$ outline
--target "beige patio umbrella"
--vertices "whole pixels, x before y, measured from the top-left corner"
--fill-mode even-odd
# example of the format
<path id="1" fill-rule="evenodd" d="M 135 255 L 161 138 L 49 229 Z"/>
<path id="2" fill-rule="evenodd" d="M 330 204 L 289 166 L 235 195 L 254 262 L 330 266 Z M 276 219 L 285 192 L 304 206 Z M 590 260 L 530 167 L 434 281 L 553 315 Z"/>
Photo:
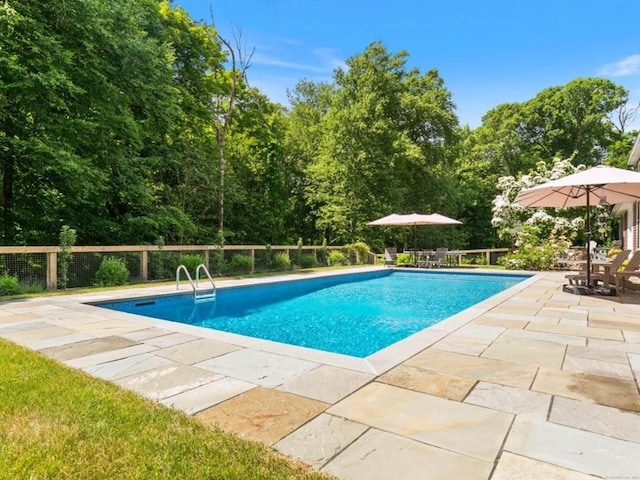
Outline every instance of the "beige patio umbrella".
<path id="1" fill-rule="evenodd" d="M 462 222 L 437 213 L 429 214 L 423 214 L 414 213 L 410 214 L 391 214 L 368 223 L 368 225 L 379 226 L 412 226 L 414 231 L 414 251 L 417 251 L 417 238 L 416 227 L 420 225 L 448 225 L 461 224 Z"/>
<path id="2" fill-rule="evenodd" d="M 549 207 L 562 208 L 586 206 L 587 210 L 586 221 L 587 229 L 586 233 L 587 243 L 591 240 L 590 221 L 590 206 L 596 204 L 612 204 L 628 202 L 634 202 L 640 200 L 640 172 L 636 172 L 607 166 L 596 166 L 519 192 L 514 202 L 526 207 Z M 591 286 L 590 277 L 590 255 L 587 255 L 587 286 Z"/>

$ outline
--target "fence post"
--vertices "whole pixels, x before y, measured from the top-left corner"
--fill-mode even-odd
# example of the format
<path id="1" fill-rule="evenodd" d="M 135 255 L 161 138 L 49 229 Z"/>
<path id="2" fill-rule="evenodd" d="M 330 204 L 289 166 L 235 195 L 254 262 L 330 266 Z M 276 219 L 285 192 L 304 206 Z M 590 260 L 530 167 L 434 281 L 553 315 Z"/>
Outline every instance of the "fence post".
<path id="1" fill-rule="evenodd" d="M 140 253 L 140 268 L 141 280 L 145 283 L 148 279 L 148 251 L 143 249 Z"/>
<path id="2" fill-rule="evenodd" d="M 486 266 L 491 264 L 491 254 L 490 250 L 487 250 L 485 253 Z"/>
<path id="3" fill-rule="evenodd" d="M 53 291 L 57 290 L 57 252 L 47 252 L 47 289 Z"/>

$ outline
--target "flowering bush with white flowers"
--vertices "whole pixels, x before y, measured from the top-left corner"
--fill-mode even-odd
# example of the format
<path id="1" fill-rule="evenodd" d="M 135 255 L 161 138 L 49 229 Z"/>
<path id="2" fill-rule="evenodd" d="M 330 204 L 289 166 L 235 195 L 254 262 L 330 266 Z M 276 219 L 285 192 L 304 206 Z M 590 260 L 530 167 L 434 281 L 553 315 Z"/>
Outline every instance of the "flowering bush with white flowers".
<path id="1" fill-rule="evenodd" d="M 550 169 L 543 161 L 538 163 L 535 171 L 518 179 L 508 176 L 499 178 L 498 185 L 503 192 L 493 200 L 493 214 L 492 223 L 501 239 L 509 240 L 516 248 L 515 252 L 504 257 L 503 264 L 508 268 L 542 270 L 550 268 L 556 254 L 567 251 L 577 234 L 585 228 L 584 209 L 526 208 L 514 203 L 515 198 L 520 191 L 553 180 L 558 179 L 585 169 L 584 164 L 574 168 L 570 159 L 555 159 Z M 598 227 L 592 231 L 596 240 L 605 238 L 609 233 L 608 215 L 605 208 L 597 206 L 593 216 L 598 219 Z"/>
<path id="2" fill-rule="evenodd" d="M 498 186 L 502 191 L 493 201 L 493 213 L 492 224 L 496 229 L 500 238 L 516 242 L 525 225 L 536 227 L 543 238 L 551 235 L 575 238 L 577 232 L 585 225 L 581 217 L 567 218 L 568 209 L 536 209 L 526 208 L 512 202 L 520 191 L 553 180 L 563 177 L 584 169 L 584 165 L 577 167 L 572 166 L 570 159 L 556 159 L 550 169 L 543 161 L 538 163 L 535 171 L 518 179 L 511 176 L 499 177 Z"/>

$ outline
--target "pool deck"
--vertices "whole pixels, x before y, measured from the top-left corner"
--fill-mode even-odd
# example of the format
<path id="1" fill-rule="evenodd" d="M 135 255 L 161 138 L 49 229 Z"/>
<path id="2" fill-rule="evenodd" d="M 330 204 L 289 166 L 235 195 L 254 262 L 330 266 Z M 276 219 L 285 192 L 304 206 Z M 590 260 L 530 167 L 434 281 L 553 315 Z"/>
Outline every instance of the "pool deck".
<path id="1" fill-rule="evenodd" d="M 66 365 L 114 383 L 241 436 L 271 445 L 277 450 L 343 479 L 454 479 L 478 480 L 537 479 L 640 479 L 640 292 L 629 291 L 617 297 L 580 296 L 562 292 L 564 272 L 539 273 L 527 281 L 364 360 L 232 335 L 100 308 L 85 303 L 175 292 L 175 287 L 162 286 L 47 297 L 0 303 L 0 337 L 40 352 Z M 281 277 L 219 282 L 219 287 L 307 277 L 313 274 L 292 274 Z"/>

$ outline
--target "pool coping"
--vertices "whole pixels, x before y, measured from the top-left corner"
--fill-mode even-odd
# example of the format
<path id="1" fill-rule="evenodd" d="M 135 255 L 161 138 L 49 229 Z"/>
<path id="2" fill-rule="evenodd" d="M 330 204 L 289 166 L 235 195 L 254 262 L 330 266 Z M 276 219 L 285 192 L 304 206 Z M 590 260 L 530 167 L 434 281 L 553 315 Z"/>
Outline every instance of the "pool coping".
<path id="1" fill-rule="evenodd" d="M 238 346 L 244 348 L 249 348 L 308 361 L 375 375 L 379 375 L 400 364 L 488 311 L 536 281 L 540 276 L 534 272 L 516 272 L 500 271 L 498 275 L 515 276 L 530 275 L 532 276 L 435 324 L 411 335 L 366 357 L 361 358 L 263 339 L 166 320 L 153 318 L 128 312 L 111 311 L 121 314 L 122 318 L 153 328 L 171 329 L 177 332 L 209 339 Z M 345 275 L 383 270 L 414 271 L 424 272 L 424 269 L 389 267 L 363 267 L 340 271 L 315 272 L 311 274 L 292 274 L 241 280 L 224 280 L 215 287 L 222 289 L 264 284 L 299 281 L 303 279 Z M 189 284 L 183 284 L 181 290 L 170 286 L 171 291 L 149 295 L 148 291 L 137 291 L 133 294 L 107 300 L 89 301 L 81 302 L 102 312 L 106 309 L 96 304 L 106 301 L 129 300 L 190 292 Z M 468 271 L 440 268 L 439 273 L 458 273 L 497 274 L 495 270 L 485 269 L 476 269 Z"/>

